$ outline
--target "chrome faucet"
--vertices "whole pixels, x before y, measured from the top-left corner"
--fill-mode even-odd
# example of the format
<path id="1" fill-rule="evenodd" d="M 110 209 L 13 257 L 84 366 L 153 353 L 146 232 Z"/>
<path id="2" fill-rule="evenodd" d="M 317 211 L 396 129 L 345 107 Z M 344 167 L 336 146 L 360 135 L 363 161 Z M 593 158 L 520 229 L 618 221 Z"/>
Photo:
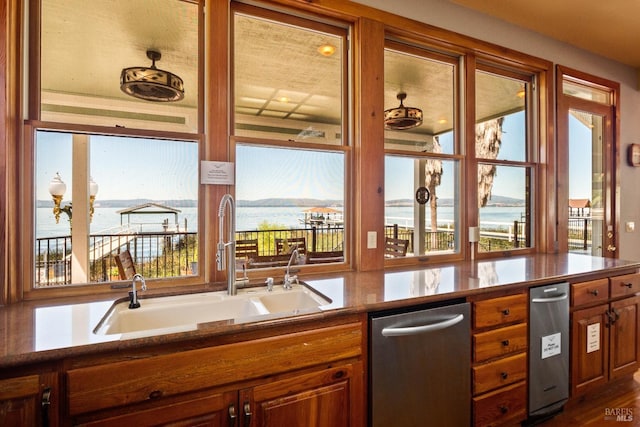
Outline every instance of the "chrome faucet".
<path id="1" fill-rule="evenodd" d="M 146 283 L 144 277 L 140 274 L 135 274 L 132 279 L 132 291 L 129 292 L 130 300 L 129 309 L 133 309 L 141 307 L 137 297 L 136 282 L 141 282 L 141 287 L 139 288 L 143 291 L 146 291 Z"/>
<path id="2" fill-rule="evenodd" d="M 236 245 L 235 238 L 235 224 L 234 201 L 233 197 L 229 194 L 225 194 L 222 198 L 220 202 L 218 214 L 219 220 L 219 241 L 217 245 L 216 263 L 218 271 L 227 270 L 227 290 L 229 295 L 237 295 L 235 252 Z M 229 215 L 228 240 L 225 244 L 223 237 L 224 231 L 224 218 L 227 205 L 229 209 Z M 230 248 L 229 261 L 226 260 L 226 247 Z"/>
<path id="3" fill-rule="evenodd" d="M 283 286 L 284 289 L 291 290 L 294 282 L 297 284 L 299 283 L 297 275 L 290 275 L 290 269 L 291 265 L 295 257 L 297 263 L 300 256 L 299 254 L 298 247 L 292 251 L 291 256 L 287 265 L 284 277 Z"/>

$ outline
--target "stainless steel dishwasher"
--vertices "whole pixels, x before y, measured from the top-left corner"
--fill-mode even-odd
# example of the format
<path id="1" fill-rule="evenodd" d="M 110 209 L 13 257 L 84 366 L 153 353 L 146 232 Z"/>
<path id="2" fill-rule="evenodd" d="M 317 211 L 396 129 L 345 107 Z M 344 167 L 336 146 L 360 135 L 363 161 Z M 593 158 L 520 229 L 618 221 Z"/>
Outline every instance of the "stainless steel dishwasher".
<path id="1" fill-rule="evenodd" d="M 470 308 L 467 302 L 394 314 L 372 314 L 370 321 L 370 417 L 372 427 L 382 427 L 469 426 L 471 422 L 470 415 L 471 386 L 470 381 Z"/>
<path id="2" fill-rule="evenodd" d="M 530 302 L 529 341 L 530 345 L 529 364 L 529 414 L 530 420 L 548 418 L 561 410 L 568 397 L 569 389 L 569 283 L 562 283 L 530 288 Z"/>

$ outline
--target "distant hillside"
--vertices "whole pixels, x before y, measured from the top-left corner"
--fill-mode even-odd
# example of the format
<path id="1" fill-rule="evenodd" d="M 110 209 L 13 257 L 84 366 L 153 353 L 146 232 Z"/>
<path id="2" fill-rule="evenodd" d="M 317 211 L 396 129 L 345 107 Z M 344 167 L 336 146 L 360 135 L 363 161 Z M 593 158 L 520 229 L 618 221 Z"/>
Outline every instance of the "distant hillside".
<path id="1" fill-rule="evenodd" d="M 504 196 L 493 195 L 486 206 L 524 206 L 526 202 L 522 199 L 518 199 Z M 396 199 L 394 200 L 390 200 L 385 203 L 386 206 L 395 207 L 406 207 L 413 206 L 414 201 L 411 199 Z M 449 198 L 438 198 L 438 206 L 444 207 L 453 206 L 453 199 Z"/>
<path id="2" fill-rule="evenodd" d="M 237 207 L 298 207 L 302 208 L 315 207 L 324 207 L 328 206 L 337 207 L 343 207 L 344 203 L 340 200 L 328 200 L 304 198 L 266 198 L 268 199 L 250 200 L 237 200 Z M 192 199 L 172 200 L 130 199 L 114 199 L 110 200 L 96 200 L 97 207 L 108 208 L 125 208 L 132 207 L 148 203 L 156 203 L 171 207 L 180 208 L 197 207 L 197 201 Z M 495 195 L 490 200 L 487 206 L 525 206 L 524 200 Z M 394 206 L 398 207 L 409 206 L 413 206 L 413 199 L 395 199 L 386 202 L 386 206 Z M 37 200 L 37 208 L 52 208 L 54 203 L 50 200 Z M 453 199 L 447 198 L 438 198 L 438 205 L 444 207 L 449 206 L 453 206 Z"/>
<path id="3" fill-rule="evenodd" d="M 343 207 L 343 201 L 337 200 L 324 200 L 318 199 L 296 198 L 266 198 L 268 199 L 250 200 L 237 200 L 237 207 L 325 207 L 329 206 L 338 207 Z"/>

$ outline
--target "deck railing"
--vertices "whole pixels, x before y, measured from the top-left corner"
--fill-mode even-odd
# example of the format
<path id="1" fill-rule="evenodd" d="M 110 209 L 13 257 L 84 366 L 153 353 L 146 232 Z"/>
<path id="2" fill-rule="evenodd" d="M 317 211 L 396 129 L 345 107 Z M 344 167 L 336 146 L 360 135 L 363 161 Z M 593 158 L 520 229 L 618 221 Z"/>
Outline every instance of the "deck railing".
<path id="1" fill-rule="evenodd" d="M 89 282 L 104 282 L 120 279 L 114 257 L 120 250 L 129 249 L 134 260 L 136 271 L 149 278 L 185 276 L 197 273 L 198 249 L 196 232 L 132 232 L 116 234 L 98 234 L 90 236 L 90 273 Z M 343 251 L 344 231 L 343 227 L 306 227 L 304 228 L 239 231 L 235 234 L 238 240 L 256 240 L 260 256 L 277 256 L 276 239 L 305 238 L 306 250 L 312 252 Z M 71 236 L 56 237 L 36 239 L 36 287 L 71 284 Z M 509 230 L 482 229 L 479 243 L 483 251 L 523 247 L 526 243 L 523 222 L 515 221 Z M 586 250 L 591 244 L 591 218 L 572 218 L 569 222 L 570 237 L 569 242 L 570 250 Z M 424 240 L 425 252 L 455 251 L 455 230 L 448 228 L 425 233 Z M 413 254 L 415 246 L 413 229 L 405 225 L 385 225 L 385 236 L 409 240 L 408 253 Z"/>

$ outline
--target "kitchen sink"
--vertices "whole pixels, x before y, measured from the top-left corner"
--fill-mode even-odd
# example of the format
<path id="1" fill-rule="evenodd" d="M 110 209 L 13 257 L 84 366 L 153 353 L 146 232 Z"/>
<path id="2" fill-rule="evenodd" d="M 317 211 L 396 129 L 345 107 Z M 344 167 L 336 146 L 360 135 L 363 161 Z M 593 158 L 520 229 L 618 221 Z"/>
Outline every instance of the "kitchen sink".
<path id="1" fill-rule="evenodd" d="M 244 323 L 276 315 L 281 316 L 302 314 L 320 311 L 322 306 L 330 304 L 331 300 L 304 284 L 298 284 L 288 291 L 281 286 L 274 286 L 270 293 L 265 287 L 239 289 L 237 295 L 229 296 L 226 291 L 210 292 L 158 297 L 139 298 L 141 305 L 138 309 L 129 309 L 129 300 L 114 303 L 107 311 L 93 331 L 96 335 L 124 334 L 131 337 L 153 335 L 193 330 L 203 323 L 226 320 L 232 320 L 236 323 Z"/>

